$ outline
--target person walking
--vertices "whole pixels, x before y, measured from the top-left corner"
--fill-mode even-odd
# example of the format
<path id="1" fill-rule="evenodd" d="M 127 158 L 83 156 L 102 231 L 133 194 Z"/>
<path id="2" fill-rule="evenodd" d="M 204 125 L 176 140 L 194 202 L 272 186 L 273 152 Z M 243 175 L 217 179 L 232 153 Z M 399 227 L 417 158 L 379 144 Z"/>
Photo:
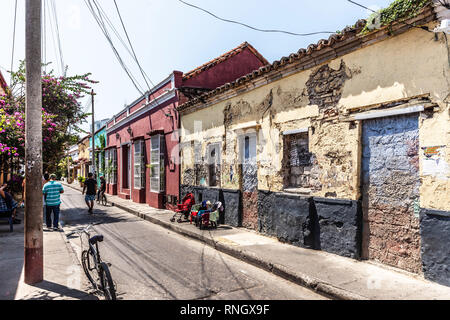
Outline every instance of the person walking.
<path id="1" fill-rule="evenodd" d="M 45 196 L 44 194 L 43 201 L 43 217 L 44 217 L 43 221 L 45 221 L 42 223 L 46 224 L 46 209 Z M 43 177 L 43 186 L 50 181 L 50 176 L 48 172 L 45 172 L 44 176 Z"/>
<path id="2" fill-rule="evenodd" d="M 51 173 L 50 177 L 50 181 L 45 184 L 43 188 L 43 192 L 45 200 L 46 210 L 46 225 L 49 231 L 51 230 L 52 224 L 52 211 L 53 213 L 53 230 L 58 232 L 59 228 L 59 222 L 60 206 L 61 202 L 60 195 L 65 191 L 60 183 L 56 181 L 56 175 Z"/>
<path id="3" fill-rule="evenodd" d="M 97 201 L 100 202 L 101 202 L 104 194 L 106 190 L 106 181 L 104 177 L 102 175 L 100 178 L 100 187 L 97 194 Z"/>
<path id="4" fill-rule="evenodd" d="M 92 214 L 93 210 L 94 203 L 97 192 L 97 184 L 96 180 L 94 180 L 92 172 L 88 174 L 88 179 L 85 181 L 82 194 L 84 195 L 86 191 L 85 201 L 89 209 L 88 210 L 89 213 Z"/>

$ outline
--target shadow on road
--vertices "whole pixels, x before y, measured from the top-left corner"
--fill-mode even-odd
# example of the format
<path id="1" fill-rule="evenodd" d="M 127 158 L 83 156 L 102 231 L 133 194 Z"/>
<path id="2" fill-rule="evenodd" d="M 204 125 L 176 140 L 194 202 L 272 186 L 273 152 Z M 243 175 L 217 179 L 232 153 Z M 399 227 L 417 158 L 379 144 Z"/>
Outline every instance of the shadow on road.
<path id="1" fill-rule="evenodd" d="M 89 224 L 99 224 L 97 223 L 108 224 L 130 221 L 129 217 L 124 216 L 117 214 L 113 214 L 109 213 L 107 207 L 99 207 L 94 209 L 94 214 L 88 214 L 87 209 L 71 208 L 64 208 L 61 212 L 61 223 L 63 226 L 66 225 L 73 227 L 82 226 Z"/>
<path id="2" fill-rule="evenodd" d="M 43 280 L 42 282 L 32 286 L 33 287 L 44 290 L 46 291 L 41 292 L 36 292 L 31 295 L 26 297 L 27 300 L 53 300 L 57 299 L 61 297 L 67 298 L 67 297 L 76 299 L 87 300 L 100 300 L 96 296 L 73 288 L 69 288 L 65 286 L 52 282 Z"/>

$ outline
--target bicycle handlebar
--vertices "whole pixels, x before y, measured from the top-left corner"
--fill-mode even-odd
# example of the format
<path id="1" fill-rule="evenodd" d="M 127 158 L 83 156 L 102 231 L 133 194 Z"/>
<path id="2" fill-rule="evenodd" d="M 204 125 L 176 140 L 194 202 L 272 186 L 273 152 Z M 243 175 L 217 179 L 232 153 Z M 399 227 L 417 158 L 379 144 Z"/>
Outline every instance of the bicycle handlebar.
<path id="1" fill-rule="evenodd" d="M 89 236 L 88 230 L 94 226 L 95 225 L 101 224 L 99 223 L 93 223 L 91 224 L 90 224 L 86 227 L 80 230 L 77 230 L 72 232 L 68 234 L 67 235 L 67 236 L 71 236 L 76 233 L 80 235 L 83 233 L 85 233 Z"/>

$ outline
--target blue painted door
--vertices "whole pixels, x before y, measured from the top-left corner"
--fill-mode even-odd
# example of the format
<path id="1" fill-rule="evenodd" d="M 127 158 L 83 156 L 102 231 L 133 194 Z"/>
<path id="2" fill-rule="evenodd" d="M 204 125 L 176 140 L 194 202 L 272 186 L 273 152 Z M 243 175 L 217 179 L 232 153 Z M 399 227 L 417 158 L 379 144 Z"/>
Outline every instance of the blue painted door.
<path id="1" fill-rule="evenodd" d="M 418 114 L 412 114 L 367 120 L 363 122 L 362 133 L 362 184 L 363 206 L 363 231 L 362 254 L 363 258 L 376 260 L 382 263 L 417 273 L 421 273 L 420 239 L 419 220 L 414 209 L 418 207 L 420 182 L 419 177 L 419 145 Z"/>

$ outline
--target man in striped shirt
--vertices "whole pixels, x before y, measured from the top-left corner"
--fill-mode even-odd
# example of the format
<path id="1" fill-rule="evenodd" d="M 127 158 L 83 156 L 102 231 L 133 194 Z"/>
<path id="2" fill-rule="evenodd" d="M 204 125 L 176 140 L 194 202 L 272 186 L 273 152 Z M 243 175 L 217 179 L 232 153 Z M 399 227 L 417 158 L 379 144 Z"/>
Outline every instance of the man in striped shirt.
<path id="1" fill-rule="evenodd" d="M 58 225 L 59 221 L 60 207 L 61 202 L 60 198 L 60 194 L 64 193 L 64 189 L 60 183 L 55 181 L 57 175 L 51 174 L 50 177 L 50 181 L 44 185 L 43 190 L 46 208 L 46 224 L 48 229 L 51 230 L 52 222 L 51 215 L 53 211 L 53 230 L 58 231 L 60 226 Z"/>

